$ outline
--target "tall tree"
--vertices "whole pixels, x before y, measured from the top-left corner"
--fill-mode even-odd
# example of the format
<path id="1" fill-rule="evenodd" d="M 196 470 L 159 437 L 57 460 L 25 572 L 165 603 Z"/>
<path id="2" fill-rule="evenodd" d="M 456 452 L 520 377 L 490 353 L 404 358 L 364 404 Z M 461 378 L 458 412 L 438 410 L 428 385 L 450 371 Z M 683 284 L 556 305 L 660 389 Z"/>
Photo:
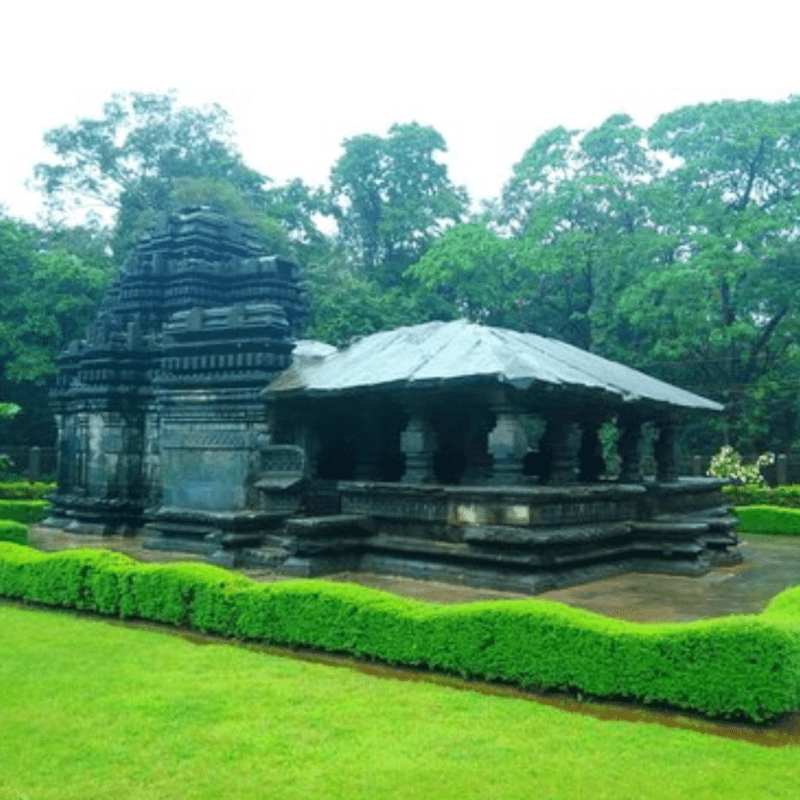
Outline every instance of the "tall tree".
<path id="1" fill-rule="evenodd" d="M 798 238 L 800 207 L 800 98 L 776 103 L 728 101 L 679 109 L 660 118 L 648 133 L 651 145 L 667 153 L 673 166 L 657 183 L 663 200 L 659 205 L 658 232 L 669 249 L 669 257 L 645 272 L 620 298 L 620 308 L 637 334 L 636 351 L 645 355 L 665 377 L 675 379 L 726 402 L 727 433 L 732 443 L 749 451 L 780 446 L 800 432 L 797 415 L 798 341 L 800 318 L 800 245 Z"/>
<path id="2" fill-rule="evenodd" d="M 586 349 L 601 349 L 613 320 L 614 297 L 639 260 L 646 245 L 647 206 L 641 202 L 641 190 L 653 176 L 658 165 L 645 147 L 643 131 L 634 125 L 629 117 L 617 114 L 595 130 L 584 133 L 557 128 L 544 134 L 527 150 L 505 187 L 496 215 L 449 229 L 408 273 L 452 300 L 461 312 L 493 324 L 505 325 L 563 339 Z"/>
<path id="3" fill-rule="evenodd" d="M 47 404 L 47 379 L 55 373 L 57 356 L 69 340 L 80 337 L 92 317 L 112 272 L 110 260 L 104 250 L 103 239 L 90 230 L 60 230 L 44 232 L 9 218 L 0 216 L 0 290 L 4 299 L 0 312 L 0 398 L 22 406 L 23 412 L 12 421 L 4 423 L 2 432 L 5 442 L 50 445 L 55 435 L 52 415 Z"/>
<path id="4" fill-rule="evenodd" d="M 468 204 L 466 190 L 450 182 L 446 166 L 436 157 L 446 150 L 444 139 L 434 128 L 413 123 L 392 125 L 388 136 L 360 135 L 343 142 L 344 153 L 331 172 L 330 208 L 338 224 L 342 245 L 351 263 L 362 267 L 383 286 L 397 286 L 406 267 L 418 260 L 433 240 L 449 226 L 462 219 Z"/>
<path id="5" fill-rule="evenodd" d="M 0 290 L 4 298 L 0 319 L 0 365 L 4 377 L 13 380 L 37 380 L 54 373 L 56 357 L 68 341 L 81 335 L 92 316 L 112 272 L 108 256 L 91 250 L 85 243 L 80 254 L 76 241 L 79 234 L 62 232 L 46 234 L 32 227 L 8 218 L 0 218 Z"/>
<path id="6" fill-rule="evenodd" d="M 218 104 L 202 109 L 180 106 L 176 94 L 158 95 L 134 93 L 114 96 L 104 105 L 101 119 L 82 119 L 76 125 L 56 128 L 45 135 L 45 143 L 55 152 L 56 162 L 39 164 L 34 172 L 54 214 L 87 207 L 113 212 L 115 224 L 112 246 L 117 260 L 122 261 L 156 213 L 187 202 L 208 202 L 252 219 L 264 233 L 266 246 L 288 256 L 293 244 L 302 248 L 314 233 L 312 214 L 322 204 L 319 195 L 296 180 L 284 187 L 272 187 L 270 179 L 246 166 L 234 143 L 229 115 Z"/>

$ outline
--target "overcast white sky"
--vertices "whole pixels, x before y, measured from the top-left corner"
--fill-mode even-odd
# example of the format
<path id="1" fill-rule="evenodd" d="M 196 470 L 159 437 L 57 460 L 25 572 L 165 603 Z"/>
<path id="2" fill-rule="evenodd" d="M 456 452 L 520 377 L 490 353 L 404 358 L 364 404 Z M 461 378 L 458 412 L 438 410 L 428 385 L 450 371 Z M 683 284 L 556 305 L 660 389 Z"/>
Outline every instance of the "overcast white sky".
<path id="1" fill-rule="evenodd" d="M 447 140 L 450 175 L 456 183 L 466 184 L 474 201 L 496 196 L 522 154 L 541 133 L 555 126 L 593 128 L 611 114 L 624 111 L 646 126 L 660 114 L 685 105 L 731 98 L 777 100 L 800 92 L 800 61 L 796 52 L 800 8 L 795 1 L 675 0 L 667 4 L 638 0 L 494 0 L 488 4 L 463 0 L 282 0 L 278 2 L 151 0 L 115 4 L 106 0 L 17 0 L 3 10 L 0 37 L 0 74 L 3 78 L 0 162 L 0 202 L 12 215 L 34 219 L 39 197 L 24 190 L 35 164 L 48 156 L 40 143 L 45 130 L 101 113 L 101 105 L 116 91 L 164 92 L 173 87 L 188 105 L 218 102 L 231 114 L 246 163 L 280 182 L 299 176 L 313 185 L 324 183 L 346 137 L 368 132 L 384 134 L 392 123 L 413 121 L 434 126 Z"/>

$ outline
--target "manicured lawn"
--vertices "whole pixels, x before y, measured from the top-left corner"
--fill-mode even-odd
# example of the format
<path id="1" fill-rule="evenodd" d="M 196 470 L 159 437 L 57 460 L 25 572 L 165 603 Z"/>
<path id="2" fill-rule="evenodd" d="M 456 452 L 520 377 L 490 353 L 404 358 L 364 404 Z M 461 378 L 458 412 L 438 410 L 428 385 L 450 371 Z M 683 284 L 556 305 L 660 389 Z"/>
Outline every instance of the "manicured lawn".
<path id="1" fill-rule="evenodd" d="M 226 645 L 198 646 L 176 637 L 47 612 L 0 606 L 0 793 L 1 800 L 167 800 L 275 798 L 349 798 L 496 800 L 691 798 L 797 798 L 800 748 L 773 749 L 650 724 L 600 721 L 518 699 L 485 696 L 434 685 L 386 680 L 345 669 L 272 656 Z"/>
<path id="2" fill-rule="evenodd" d="M 764 533 L 777 535 L 800 536 L 800 509 L 765 505 L 735 507 L 734 512 L 741 520 L 741 533 Z"/>

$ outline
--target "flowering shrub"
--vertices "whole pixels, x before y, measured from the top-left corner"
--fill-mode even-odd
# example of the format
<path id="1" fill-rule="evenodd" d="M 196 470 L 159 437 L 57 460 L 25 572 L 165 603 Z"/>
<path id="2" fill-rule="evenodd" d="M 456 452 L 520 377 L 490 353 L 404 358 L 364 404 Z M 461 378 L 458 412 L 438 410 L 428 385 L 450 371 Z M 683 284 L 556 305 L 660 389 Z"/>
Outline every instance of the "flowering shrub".
<path id="1" fill-rule="evenodd" d="M 767 452 L 763 453 L 751 464 L 743 464 L 741 455 L 728 445 L 724 445 L 720 450 L 711 460 L 707 473 L 711 477 L 729 478 L 738 485 L 765 485 L 765 480 L 761 473 L 763 467 L 773 464 L 775 460 L 774 454 Z"/>

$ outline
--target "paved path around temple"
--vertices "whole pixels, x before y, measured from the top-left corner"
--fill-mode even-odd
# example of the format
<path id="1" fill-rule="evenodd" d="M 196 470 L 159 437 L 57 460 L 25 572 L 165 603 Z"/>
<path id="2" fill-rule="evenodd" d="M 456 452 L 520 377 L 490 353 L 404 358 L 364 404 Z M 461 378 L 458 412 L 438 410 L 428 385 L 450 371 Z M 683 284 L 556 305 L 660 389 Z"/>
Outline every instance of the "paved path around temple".
<path id="1" fill-rule="evenodd" d="M 756 613 L 761 611 L 771 598 L 786 588 L 800 584 L 800 538 L 744 534 L 742 540 L 743 563 L 733 567 L 715 568 L 704 576 L 694 577 L 632 573 L 544 593 L 535 597 L 559 601 L 607 615 L 637 621 L 679 621 L 737 613 Z M 424 581 L 365 573 L 339 573 L 325 578 L 340 581 L 351 581 L 432 602 L 453 603 L 484 599 L 525 598 L 522 594 L 473 588 L 431 581 Z M 94 536 L 77 536 L 37 525 L 30 532 L 31 544 L 43 550 L 57 550 L 84 547 L 103 547 L 128 553 L 137 559 L 148 561 L 199 560 L 199 556 L 184 553 L 147 550 L 142 537 Z M 284 578 L 276 573 L 246 569 L 241 571 L 259 580 L 279 580 Z"/>

